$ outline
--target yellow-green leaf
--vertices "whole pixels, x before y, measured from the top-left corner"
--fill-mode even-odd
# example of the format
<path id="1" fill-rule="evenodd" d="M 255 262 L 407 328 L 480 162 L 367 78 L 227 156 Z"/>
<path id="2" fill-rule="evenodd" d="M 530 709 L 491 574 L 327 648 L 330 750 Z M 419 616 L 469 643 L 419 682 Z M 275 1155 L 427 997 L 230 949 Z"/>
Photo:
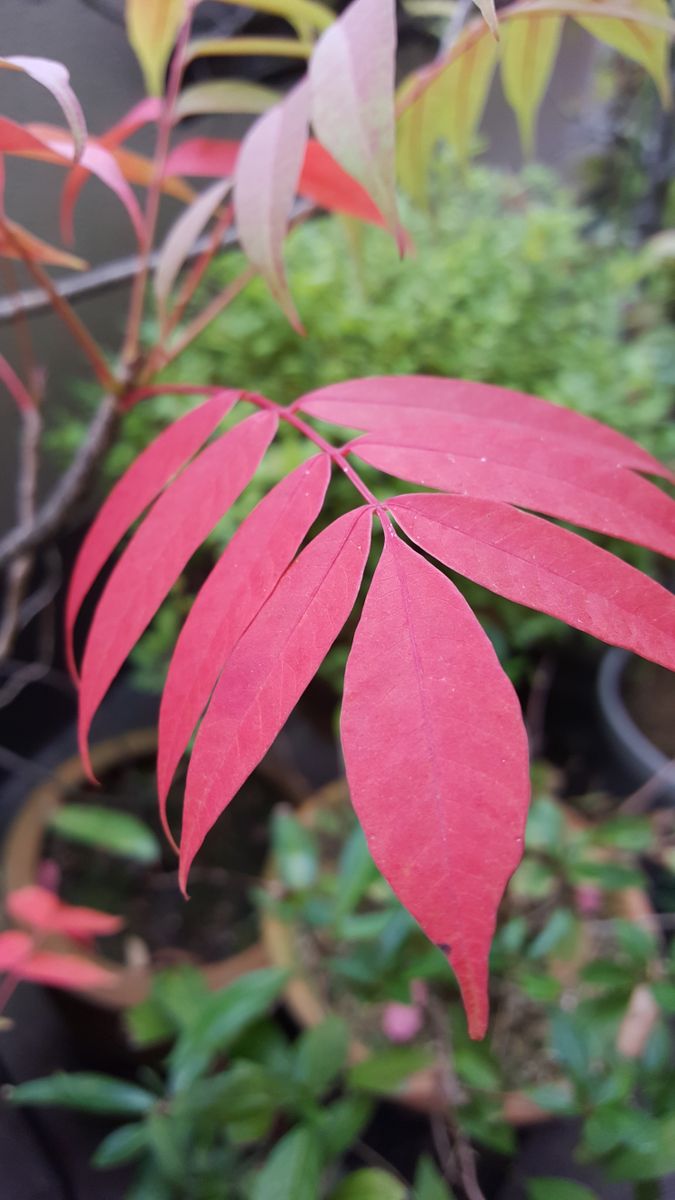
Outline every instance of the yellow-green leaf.
<path id="1" fill-rule="evenodd" d="M 597 8 L 598 17 L 573 13 L 575 20 L 595 37 L 623 55 L 637 62 L 645 68 L 654 80 L 664 105 L 670 102 L 670 89 L 668 73 L 668 64 L 670 39 L 666 31 L 652 26 L 640 20 L 640 13 L 651 14 L 666 20 L 671 16 L 666 0 L 638 0 L 623 6 L 636 12 L 636 20 L 602 14 L 603 0 L 597 0 L 597 4 L 589 5 L 588 9 Z M 607 5 L 610 12 L 612 5 Z"/>
<path id="2" fill-rule="evenodd" d="M 502 26 L 502 47 L 501 70 L 504 93 L 517 118 L 523 150 L 529 155 L 534 148 L 537 111 L 551 77 L 559 46 L 564 18 L 556 15 L 540 14 L 529 14 L 504 22 Z"/>
<path id="3" fill-rule="evenodd" d="M 308 59 L 312 51 L 312 44 L 292 38 L 276 38 L 260 36 L 262 37 L 208 38 L 195 39 L 188 46 L 186 55 L 187 63 L 200 57 L 239 56 L 275 56 Z"/>
<path id="4" fill-rule="evenodd" d="M 328 27 L 335 19 L 334 13 L 328 8 L 317 0 L 247 0 L 246 7 L 257 11 L 279 16 L 293 26 L 300 38 L 305 38 L 310 31 L 320 31 Z M 222 3 L 239 5 L 239 0 L 221 0 Z"/>
<path id="5" fill-rule="evenodd" d="M 177 120 L 190 116 L 215 113 L 246 114 L 261 114 L 278 101 L 280 95 L 271 88 L 241 80 L 215 80 L 194 85 L 185 89 L 178 98 L 175 111 Z"/>
<path id="6" fill-rule="evenodd" d="M 420 200 L 427 194 L 425 182 L 434 148 L 440 142 L 451 144 L 461 162 L 468 158 L 472 139 L 483 112 L 500 48 L 481 21 L 468 26 L 445 59 L 430 69 L 423 69 L 405 81 L 398 98 L 398 164 L 400 183 L 413 198 Z"/>
<path id="7" fill-rule="evenodd" d="M 141 67 L 148 93 L 152 95 L 161 95 L 163 91 L 165 70 L 178 33 L 186 14 L 187 0 L 126 0 L 126 24 L 128 40 L 135 53 Z"/>

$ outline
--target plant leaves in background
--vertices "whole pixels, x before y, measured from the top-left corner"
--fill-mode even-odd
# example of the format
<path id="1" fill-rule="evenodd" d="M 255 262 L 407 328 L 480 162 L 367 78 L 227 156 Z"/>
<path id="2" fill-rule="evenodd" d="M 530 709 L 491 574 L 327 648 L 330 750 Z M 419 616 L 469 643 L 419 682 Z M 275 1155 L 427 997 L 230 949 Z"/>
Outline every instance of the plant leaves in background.
<path id="1" fill-rule="evenodd" d="M 418 1046 L 397 1046 L 374 1052 L 367 1058 L 351 1067 L 348 1073 L 348 1084 L 358 1090 L 377 1095 L 386 1095 L 404 1084 L 410 1075 L 431 1065 L 433 1058 L 432 1053 L 426 1048 Z"/>
<path id="2" fill-rule="evenodd" d="M 431 1158 L 425 1155 L 420 1160 L 417 1167 L 413 1189 L 415 1200 L 454 1200 L 454 1194 Z"/>
<path id="3" fill-rule="evenodd" d="M 154 97 L 163 93 L 166 67 L 179 32 L 187 13 L 187 0 L 126 0 L 125 14 L 128 40 L 135 53 L 141 68 L 148 93 Z"/>
<path id="4" fill-rule="evenodd" d="M 308 85 L 304 80 L 254 124 L 243 140 L 237 161 L 234 179 L 234 204 L 238 234 L 242 249 L 252 264 L 261 272 L 277 302 L 295 329 L 302 333 L 302 328 L 288 291 L 283 260 L 283 243 L 287 232 L 290 213 L 304 159 L 308 135 Z"/>
<path id="5" fill-rule="evenodd" d="M 177 102 L 175 112 L 177 120 L 197 115 L 222 113 L 227 114 L 259 114 L 264 112 L 279 100 L 279 93 L 270 88 L 242 80 L 214 80 L 191 85 L 182 91 Z"/>
<path id="6" fill-rule="evenodd" d="M 534 151 L 537 113 L 550 80 L 558 52 L 563 25 L 563 18 L 556 15 L 538 14 L 505 21 L 501 27 L 502 40 L 501 75 L 505 97 L 516 115 L 523 149 L 527 156 Z"/>
<path id="7" fill-rule="evenodd" d="M 395 189 L 395 123 L 393 102 L 396 40 L 396 16 L 394 0 L 354 0 L 343 14 L 320 38 L 310 62 L 311 115 L 317 138 L 342 167 L 362 184 L 384 217 L 391 232 L 400 241 Z"/>
<path id="8" fill-rule="evenodd" d="M 147 1146 L 147 1131 L 143 1123 L 137 1123 L 124 1125 L 108 1134 L 98 1146 L 92 1158 L 93 1165 L 100 1169 L 111 1169 L 137 1159 L 145 1150 Z"/>
<path id="9" fill-rule="evenodd" d="M 651 13 L 667 21 L 671 14 L 666 0 L 637 0 L 634 4 L 628 5 L 628 10 L 635 8 L 638 19 L 634 20 L 616 17 L 610 14 L 597 16 L 574 14 L 574 19 L 593 36 L 624 56 L 637 62 L 646 69 L 655 82 L 664 105 L 670 104 L 671 96 L 668 69 L 670 39 L 665 31 L 639 21 L 639 12 Z M 588 6 L 588 13 L 592 13 L 592 7 Z M 599 2 L 598 9 L 603 7 Z"/>
<path id="10" fill-rule="evenodd" d="M 197 197 L 179 216 L 169 231 L 160 249 L 154 277 L 154 288 L 160 311 L 165 310 L 173 287 L 189 253 L 230 190 L 232 181 L 226 179 L 215 182 Z"/>
<path id="11" fill-rule="evenodd" d="M 526 1189 L 528 1200 L 598 1200 L 597 1193 L 585 1186 L 574 1181 L 555 1177 L 542 1177 L 526 1181 Z"/>
<path id="12" fill-rule="evenodd" d="M 310 1129 L 301 1126 L 286 1133 L 276 1145 L 256 1178 L 251 1191 L 251 1200 L 315 1200 L 319 1193 L 321 1158 L 318 1141 Z"/>
<path id="13" fill-rule="evenodd" d="M 396 1176 L 378 1168 L 365 1168 L 354 1172 L 345 1178 L 331 1195 L 330 1200 L 405 1200 L 409 1193 L 406 1187 Z"/>
<path id="14" fill-rule="evenodd" d="M 46 1105 L 105 1115 L 118 1116 L 145 1115 L 154 1105 L 157 1099 L 153 1094 L 137 1086 L 107 1075 L 90 1072 L 55 1073 L 48 1077 L 23 1083 L 11 1089 L 8 1096 L 11 1103 L 17 1105 Z"/>
<path id="15" fill-rule="evenodd" d="M 146 824 L 134 815 L 102 806 L 79 804 L 65 805 L 59 808 L 51 817 L 49 823 L 50 828 L 62 837 L 138 863 L 149 864 L 158 861 L 161 852 L 158 840 Z"/>

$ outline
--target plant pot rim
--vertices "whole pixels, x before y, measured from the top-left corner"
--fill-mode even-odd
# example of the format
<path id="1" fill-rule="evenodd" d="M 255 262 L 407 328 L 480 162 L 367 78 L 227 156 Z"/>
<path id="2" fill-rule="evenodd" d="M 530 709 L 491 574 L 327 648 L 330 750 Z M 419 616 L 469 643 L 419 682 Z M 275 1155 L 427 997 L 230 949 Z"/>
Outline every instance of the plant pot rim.
<path id="1" fill-rule="evenodd" d="M 261 914 L 261 939 L 269 961 L 293 972 L 284 992 L 284 1000 L 290 1013 L 302 1028 L 311 1028 L 326 1018 L 330 1012 L 313 983 L 312 975 L 301 972 L 295 947 L 294 927 L 265 910 Z M 442 1114 L 447 1111 L 447 1100 L 439 1069 L 433 1065 L 412 1074 L 404 1085 L 386 1098 L 427 1114 Z M 633 993 L 619 1033 L 619 1045 L 625 1037 L 642 1046 L 653 1025 L 658 1009 L 649 989 L 639 986 Z M 552 1119 L 553 1114 L 537 1105 L 524 1090 L 515 1089 L 502 1094 L 502 1116 L 513 1127 L 533 1125 Z M 327 785 L 308 798 L 298 810 L 297 819 L 308 826 L 318 810 L 336 804 L 349 795 L 346 778 L 342 778 Z M 639 887 L 627 887 L 616 895 L 620 916 L 637 923 L 654 923 L 654 914 L 646 893 Z M 354 1065 L 368 1056 L 368 1047 L 354 1038 L 349 1047 L 349 1062 Z M 583 828 L 587 823 L 582 817 L 561 805 L 570 827 Z M 271 862 L 265 872 L 268 879 L 272 876 Z"/>
<path id="2" fill-rule="evenodd" d="M 654 792 L 653 801 L 660 799 L 675 804 L 675 768 L 666 754 L 655 745 L 636 723 L 625 705 L 622 693 L 622 684 L 628 665 L 636 656 L 627 650 L 615 647 L 607 650 L 603 655 L 597 675 L 596 691 L 599 710 L 609 738 L 635 777 L 636 781 L 643 783 L 657 775 L 665 775 Z"/>
<path id="3" fill-rule="evenodd" d="M 3 895 L 36 882 L 46 828 L 51 815 L 62 804 L 66 793 L 87 779 L 80 755 L 73 755 L 51 771 L 49 779 L 30 791 L 23 805 L 11 823 L 3 845 L 1 862 Z M 141 1002 L 149 996 L 157 969 L 146 961 L 124 964 L 107 959 L 102 952 L 86 953 L 78 946 L 76 951 L 88 961 L 108 971 L 114 980 L 109 987 L 77 990 L 75 994 L 99 1006 L 113 1010 L 124 1010 Z M 92 748 L 91 758 L 94 774 L 98 777 L 120 764 L 153 754 L 157 746 L 157 730 L 153 727 L 133 730 L 99 743 Z M 261 943 L 257 943 L 227 958 L 200 966 L 208 985 L 213 991 L 223 988 L 245 973 L 268 965 L 267 955 Z M 55 934 L 44 943 L 51 950 L 73 953 L 74 945 L 69 939 Z"/>

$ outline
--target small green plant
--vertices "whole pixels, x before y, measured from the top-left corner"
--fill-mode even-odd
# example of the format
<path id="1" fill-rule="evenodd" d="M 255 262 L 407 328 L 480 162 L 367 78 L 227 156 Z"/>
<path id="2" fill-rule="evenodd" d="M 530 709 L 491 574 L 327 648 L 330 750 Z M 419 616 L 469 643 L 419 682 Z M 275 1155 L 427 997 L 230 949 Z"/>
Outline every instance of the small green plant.
<path id="1" fill-rule="evenodd" d="M 270 934 L 278 921 L 292 934 L 281 946 L 329 1012 L 348 1014 L 354 1034 L 377 1055 L 394 1042 L 410 1050 L 432 1046 L 454 1080 L 455 1118 L 466 1137 L 508 1155 L 515 1147 L 512 1125 L 529 1107 L 584 1119 L 578 1159 L 599 1165 L 610 1179 L 637 1183 L 657 1179 L 675 1167 L 672 1133 L 672 1038 L 667 1019 L 675 1009 L 675 954 L 662 946 L 645 900 L 635 920 L 625 915 L 625 900 L 635 888 L 644 897 L 646 878 L 637 856 L 653 848 L 654 834 L 648 819 L 618 814 L 595 826 L 570 816 L 551 796 L 551 770 L 540 767 L 535 774 L 535 797 L 529 818 L 524 859 L 508 890 L 491 957 L 493 1028 L 480 1047 L 468 1039 L 461 1019 L 455 986 L 442 954 L 429 946 L 374 866 L 347 804 L 318 803 L 302 822 L 288 812 L 278 813 L 274 827 L 274 872 L 261 901 Z"/>
<path id="2" fill-rule="evenodd" d="M 157 976 L 151 998 L 130 1013 L 130 1033 L 139 1047 L 166 1041 L 171 1045 L 162 1071 L 142 1070 L 137 1083 L 92 1073 L 64 1074 L 23 1084 L 6 1093 L 12 1104 L 54 1105 L 121 1118 L 123 1123 L 99 1145 L 93 1161 L 103 1169 L 136 1162 L 138 1174 L 127 1200 L 325 1200 L 405 1200 L 409 1197 L 449 1200 L 450 1194 L 433 1163 L 422 1158 L 413 1190 L 392 1171 L 359 1167 L 360 1140 L 372 1114 L 376 1097 L 410 1070 L 409 1055 L 380 1066 L 374 1057 L 367 1074 L 348 1065 L 348 1030 L 337 1015 L 291 1041 L 269 1014 L 286 981 L 286 973 L 272 968 L 253 972 L 214 995 L 208 992 L 200 973 L 184 966 Z"/>

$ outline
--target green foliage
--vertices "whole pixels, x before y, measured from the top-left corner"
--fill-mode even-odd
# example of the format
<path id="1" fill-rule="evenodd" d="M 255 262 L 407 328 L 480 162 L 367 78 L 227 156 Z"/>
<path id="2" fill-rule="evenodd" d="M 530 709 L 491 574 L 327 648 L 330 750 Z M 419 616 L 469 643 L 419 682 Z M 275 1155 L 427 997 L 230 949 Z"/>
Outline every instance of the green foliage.
<path id="1" fill-rule="evenodd" d="M 143 822 L 133 815 L 101 806 L 80 804 L 62 806 L 50 817 L 49 827 L 64 838 L 144 864 L 155 863 L 160 857 L 159 842 L 153 833 Z"/>

